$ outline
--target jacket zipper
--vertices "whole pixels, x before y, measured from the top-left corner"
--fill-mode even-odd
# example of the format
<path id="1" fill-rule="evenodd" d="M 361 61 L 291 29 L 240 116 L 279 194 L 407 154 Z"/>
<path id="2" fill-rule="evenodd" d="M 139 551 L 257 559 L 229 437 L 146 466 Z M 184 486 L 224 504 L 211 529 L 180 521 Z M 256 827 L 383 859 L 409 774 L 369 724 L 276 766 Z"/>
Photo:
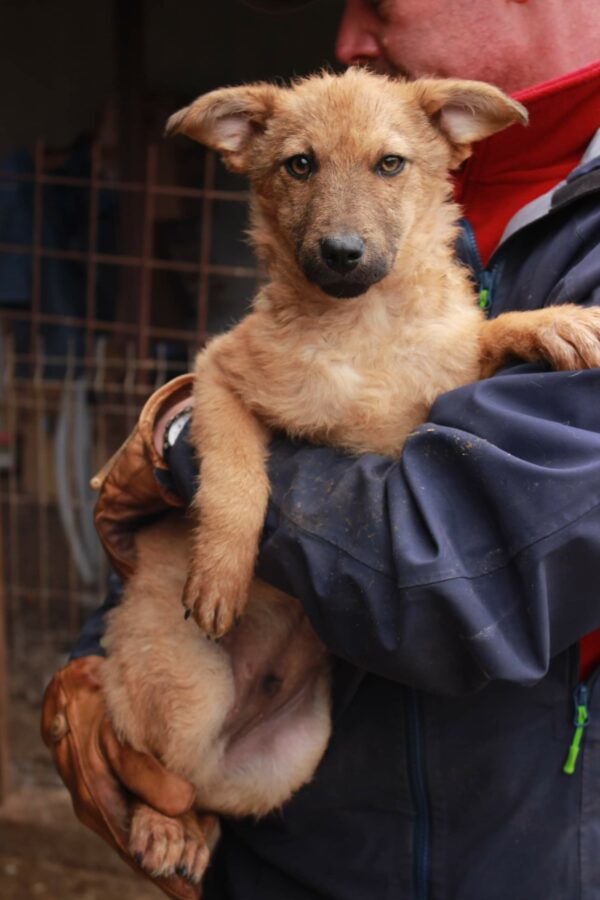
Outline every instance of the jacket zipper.
<path id="1" fill-rule="evenodd" d="M 588 690 L 586 682 L 578 684 L 573 693 L 574 698 L 575 712 L 573 723 L 575 727 L 571 743 L 566 760 L 563 767 L 563 773 L 569 775 L 574 774 L 577 761 L 580 751 L 584 730 L 587 726 L 589 722 L 588 695 Z"/>
<path id="2" fill-rule="evenodd" d="M 472 226 L 468 220 L 463 218 L 460 222 L 463 237 L 466 244 L 468 255 L 468 264 L 472 271 L 478 293 L 478 305 L 488 316 L 490 312 L 493 298 L 494 270 L 486 269 L 483 265 Z"/>
<path id="3" fill-rule="evenodd" d="M 425 775 L 421 708 L 417 692 L 413 689 L 406 687 L 405 692 L 405 710 L 407 741 L 407 766 L 410 788 L 415 815 L 413 849 L 413 880 L 415 900 L 429 900 L 430 892 L 431 822 Z"/>
<path id="4" fill-rule="evenodd" d="M 596 682 L 600 674 L 600 667 L 594 670 L 587 682 L 581 682 L 577 684 L 573 692 L 574 712 L 573 723 L 574 729 L 572 738 L 562 770 L 564 774 L 574 775 L 582 746 L 585 730 L 589 724 L 590 720 L 589 701 Z"/>

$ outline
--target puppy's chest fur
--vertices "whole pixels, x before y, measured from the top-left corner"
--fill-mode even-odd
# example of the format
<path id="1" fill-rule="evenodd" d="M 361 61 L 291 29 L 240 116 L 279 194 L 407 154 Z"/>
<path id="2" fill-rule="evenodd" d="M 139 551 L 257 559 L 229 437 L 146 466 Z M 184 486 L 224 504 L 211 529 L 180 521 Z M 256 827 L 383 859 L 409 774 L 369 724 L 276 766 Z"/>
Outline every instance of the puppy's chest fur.
<path id="1" fill-rule="evenodd" d="M 326 443 L 355 452 L 375 452 L 398 455 L 409 432 L 426 417 L 430 405 L 439 394 L 479 377 L 479 312 L 461 297 L 459 314 L 453 303 L 434 315 L 404 316 L 375 297 L 352 306 L 340 307 L 315 319 L 304 315 L 282 321 L 264 309 L 251 314 L 236 329 L 213 342 L 208 349 L 232 389 L 265 424 L 317 443 Z"/>

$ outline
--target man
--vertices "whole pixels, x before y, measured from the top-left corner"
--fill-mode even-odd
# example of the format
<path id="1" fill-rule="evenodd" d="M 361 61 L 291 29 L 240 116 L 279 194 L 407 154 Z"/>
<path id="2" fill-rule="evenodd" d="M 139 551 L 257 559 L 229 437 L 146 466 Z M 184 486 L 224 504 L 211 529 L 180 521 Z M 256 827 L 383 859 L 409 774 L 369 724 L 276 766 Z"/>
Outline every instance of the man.
<path id="1" fill-rule="evenodd" d="M 273 489 L 258 574 L 301 599 L 317 631 L 338 659 L 334 681 L 334 734 L 316 778 L 280 812 L 260 822 L 227 822 L 202 896 L 235 900 L 393 900 L 573 900 L 600 896 L 600 688 L 595 689 L 600 623 L 600 370 L 571 375 L 519 363 L 494 377 L 440 397 L 397 463 L 372 455 L 353 460 L 331 450 L 275 441 L 270 472 Z M 530 129 L 503 132 L 482 143 L 456 180 L 466 217 L 461 252 L 473 268 L 482 304 L 491 314 L 563 302 L 600 303 L 600 141 L 593 136 L 600 125 L 600 17 L 593 3 L 551 0 L 347 0 L 335 49 L 342 63 L 367 62 L 386 71 L 488 79 L 514 92 L 530 111 Z M 150 468 L 165 487 L 162 435 L 167 421 L 186 403 L 188 384 L 182 382 L 151 400 L 130 446 L 105 476 L 98 525 L 121 571 L 130 565 L 130 531 L 143 515 L 174 501 L 173 483 L 161 492 Z M 95 728 L 81 723 L 87 709 L 100 721 L 101 706 L 92 684 L 95 656 L 72 662 L 48 689 L 45 731 L 81 814 L 95 828 L 123 802 L 101 754 L 94 756 L 100 800 L 87 797 L 75 774 L 89 769 L 82 745 Z M 186 805 L 186 786 L 119 746 L 104 725 L 105 754 L 120 779 L 136 793 L 176 811 Z M 193 477 L 183 441 L 167 434 L 167 459 L 180 496 L 190 496 Z M 318 485 L 324 476 L 336 485 L 325 506 Z"/>

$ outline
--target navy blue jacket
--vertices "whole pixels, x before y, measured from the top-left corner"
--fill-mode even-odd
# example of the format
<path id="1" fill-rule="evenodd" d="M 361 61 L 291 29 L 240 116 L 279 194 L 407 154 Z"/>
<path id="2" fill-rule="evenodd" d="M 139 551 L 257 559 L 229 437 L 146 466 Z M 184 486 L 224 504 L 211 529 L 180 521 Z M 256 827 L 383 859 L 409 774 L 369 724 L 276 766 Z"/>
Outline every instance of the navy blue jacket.
<path id="1" fill-rule="evenodd" d="M 319 635 L 336 656 L 333 737 L 313 783 L 302 789 L 282 811 L 263 820 L 229 822 L 206 882 L 205 900 L 584 900 L 600 897 L 600 688 L 594 690 L 595 675 L 578 691 L 578 639 L 600 627 L 600 370 L 558 374 L 540 366 L 516 364 L 490 379 L 447 393 L 435 402 L 428 422 L 410 438 L 399 462 L 372 454 L 356 458 L 280 438 L 273 442 L 270 469 L 272 492 L 259 563 L 259 575 L 301 599 Z M 485 290 L 490 315 L 560 303 L 600 304 L 600 157 L 579 168 L 530 221 L 501 243 L 484 272 L 467 229 L 462 249 Z M 589 714 L 573 775 L 562 771 L 574 733 L 575 704 Z M 173 464 L 185 489 L 188 461 Z"/>

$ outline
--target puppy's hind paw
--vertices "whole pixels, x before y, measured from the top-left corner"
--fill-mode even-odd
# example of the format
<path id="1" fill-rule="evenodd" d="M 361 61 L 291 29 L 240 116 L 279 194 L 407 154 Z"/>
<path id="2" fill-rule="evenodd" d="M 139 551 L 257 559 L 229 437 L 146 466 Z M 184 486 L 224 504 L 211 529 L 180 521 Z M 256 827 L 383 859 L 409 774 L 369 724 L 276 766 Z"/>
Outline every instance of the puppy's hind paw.
<path id="1" fill-rule="evenodd" d="M 180 873 L 190 884 L 195 885 L 199 884 L 209 863 L 211 853 L 219 839 L 220 829 L 217 818 L 210 814 L 198 814 L 191 812 L 184 815 L 181 820 L 184 828 L 184 847 L 178 868 Z"/>
<path id="2" fill-rule="evenodd" d="M 136 863 L 153 877 L 168 877 L 174 874 L 184 849 L 185 841 L 185 832 L 181 821 L 163 815 L 140 803 L 133 814 L 130 831 L 129 850 Z"/>
<path id="3" fill-rule="evenodd" d="M 197 889 L 209 862 L 210 855 L 219 838 L 219 823 L 215 816 L 190 812 L 176 819 L 169 818 L 142 804 L 137 804 L 132 817 L 130 832 L 129 849 L 136 863 L 154 878 L 176 878 L 172 885 L 177 888 L 179 896 L 195 900 L 199 897 Z M 182 885 L 179 878 L 188 883 Z"/>

